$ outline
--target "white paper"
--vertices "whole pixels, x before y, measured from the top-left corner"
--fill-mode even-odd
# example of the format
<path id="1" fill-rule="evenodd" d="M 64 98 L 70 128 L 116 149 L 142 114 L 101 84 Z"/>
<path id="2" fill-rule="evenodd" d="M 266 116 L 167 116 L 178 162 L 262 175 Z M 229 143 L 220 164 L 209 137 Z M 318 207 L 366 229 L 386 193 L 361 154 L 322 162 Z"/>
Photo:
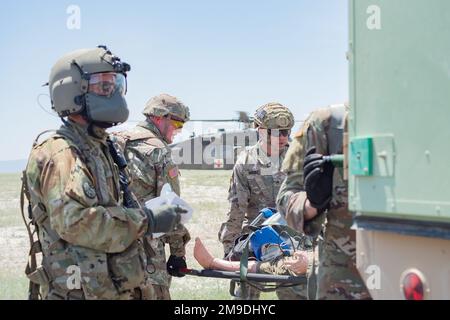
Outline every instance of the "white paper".
<path id="1" fill-rule="evenodd" d="M 179 205 L 183 209 L 187 211 L 187 213 L 181 214 L 181 223 L 184 224 L 188 222 L 192 217 L 193 213 L 193 209 L 187 202 L 182 199 L 173 191 L 167 182 L 162 188 L 160 196 L 149 200 L 145 204 L 146 208 L 151 210 L 160 206 L 165 205 Z M 166 233 L 153 233 L 153 238 L 158 238 L 164 235 Z"/>

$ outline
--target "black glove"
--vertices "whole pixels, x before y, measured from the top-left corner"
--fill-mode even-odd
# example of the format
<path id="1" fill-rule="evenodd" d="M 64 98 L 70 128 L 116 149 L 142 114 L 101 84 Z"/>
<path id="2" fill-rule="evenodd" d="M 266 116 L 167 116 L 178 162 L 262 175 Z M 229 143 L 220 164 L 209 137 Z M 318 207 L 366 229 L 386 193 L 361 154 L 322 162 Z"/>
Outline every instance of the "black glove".
<path id="1" fill-rule="evenodd" d="M 153 210 L 145 209 L 148 216 L 148 222 L 149 226 L 148 229 L 148 233 L 152 233 L 169 232 L 173 230 L 180 222 L 181 218 L 180 214 L 187 213 L 187 211 L 183 209 L 179 206 L 171 205 L 164 205 L 157 208 L 151 209 Z"/>
<path id="2" fill-rule="evenodd" d="M 185 257 L 178 257 L 174 255 L 171 255 L 168 260 L 166 265 L 167 271 L 170 275 L 177 277 L 184 277 L 185 275 L 184 273 L 180 272 L 180 269 L 187 268 Z"/>
<path id="3" fill-rule="evenodd" d="M 307 197 L 313 207 L 320 210 L 328 208 L 332 195 L 334 165 L 329 161 L 324 161 L 323 155 L 315 153 L 317 147 L 313 147 L 308 150 L 304 160 L 303 170 L 304 178 L 304 185 L 307 195 Z"/>

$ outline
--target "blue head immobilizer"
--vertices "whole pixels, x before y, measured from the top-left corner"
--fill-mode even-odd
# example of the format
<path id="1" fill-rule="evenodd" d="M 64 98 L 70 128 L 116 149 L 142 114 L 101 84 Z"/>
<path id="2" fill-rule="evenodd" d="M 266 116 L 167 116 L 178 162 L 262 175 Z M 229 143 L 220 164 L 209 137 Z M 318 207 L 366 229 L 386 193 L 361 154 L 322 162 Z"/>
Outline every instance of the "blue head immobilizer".
<path id="1" fill-rule="evenodd" d="M 266 225 L 257 230 L 251 235 L 250 242 L 251 247 L 254 253 L 256 258 L 260 261 L 265 261 L 277 256 L 284 254 L 289 254 L 291 247 L 289 243 L 270 225 Z M 268 208 L 260 210 L 260 216 L 263 216 L 266 220 L 277 214 L 276 210 Z"/>

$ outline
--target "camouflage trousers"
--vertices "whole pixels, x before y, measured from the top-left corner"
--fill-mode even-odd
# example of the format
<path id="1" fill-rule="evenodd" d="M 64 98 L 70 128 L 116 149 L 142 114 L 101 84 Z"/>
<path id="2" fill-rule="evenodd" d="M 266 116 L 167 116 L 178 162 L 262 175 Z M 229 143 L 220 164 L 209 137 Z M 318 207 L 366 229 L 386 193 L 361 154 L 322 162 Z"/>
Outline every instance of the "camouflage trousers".
<path id="1" fill-rule="evenodd" d="M 42 296 L 43 300 L 87 300 L 83 290 L 73 290 L 65 292 L 59 292 L 56 290 L 51 290 L 46 294 Z M 129 290 L 125 292 L 119 293 L 113 293 L 117 295 L 115 298 L 117 300 L 139 300 L 146 299 L 146 294 L 142 288 L 136 288 L 133 290 Z"/>
<path id="2" fill-rule="evenodd" d="M 294 287 L 281 288 L 277 289 L 276 293 L 279 300 L 308 300 L 308 288 L 307 284 L 303 284 L 305 285 L 292 286 Z"/>
<path id="3" fill-rule="evenodd" d="M 147 254 L 146 282 L 144 291 L 146 292 L 144 299 L 149 300 L 171 300 L 170 292 L 171 276 L 167 273 L 166 264 L 165 243 L 158 239 L 153 239 L 147 242 L 151 245 L 152 254 Z"/>
<path id="4" fill-rule="evenodd" d="M 323 243 L 319 253 L 319 265 L 317 279 L 317 292 L 316 299 L 327 300 L 350 300 L 371 299 L 368 291 L 363 280 L 360 275 L 356 267 L 356 257 L 355 250 L 351 250 L 343 249 L 335 243 L 338 243 L 332 239 L 328 238 Z"/>

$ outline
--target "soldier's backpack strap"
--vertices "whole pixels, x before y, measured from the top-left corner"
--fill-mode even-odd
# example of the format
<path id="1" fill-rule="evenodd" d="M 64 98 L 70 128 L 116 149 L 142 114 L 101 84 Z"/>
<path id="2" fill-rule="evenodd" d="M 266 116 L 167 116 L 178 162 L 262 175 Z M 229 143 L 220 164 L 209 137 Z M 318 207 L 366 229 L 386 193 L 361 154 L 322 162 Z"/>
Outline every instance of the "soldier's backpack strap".
<path id="1" fill-rule="evenodd" d="M 38 267 L 37 260 L 37 254 L 41 253 L 42 249 L 38 237 L 38 226 L 33 215 L 33 210 L 32 203 L 27 181 L 26 169 L 22 171 L 21 181 L 22 179 L 20 198 L 20 203 L 21 215 L 27 231 L 29 239 L 30 247 L 28 259 L 25 271 L 26 276 L 29 278 L 29 283 L 28 300 L 37 300 L 42 299 L 40 292 L 40 287 L 42 283 L 48 283 L 49 279 L 44 268 Z M 41 142 L 39 140 L 42 135 L 49 133 L 55 133 L 57 130 L 46 130 L 37 135 L 31 147 L 34 148 Z M 28 202 L 27 209 L 27 216 L 25 213 L 25 198 Z M 42 213 L 39 218 L 43 217 Z"/>
<path id="2" fill-rule="evenodd" d="M 30 245 L 29 258 L 26 267 L 25 272 L 28 277 L 37 272 L 37 262 L 36 255 L 41 252 L 40 242 L 34 238 L 37 231 L 37 225 L 33 223 L 32 212 L 29 190 L 28 190 L 26 170 L 24 170 L 22 174 L 22 182 L 20 198 L 20 202 L 21 212 L 22 218 L 26 227 L 29 238 Z M 36 281 L 32 281 L 30 278 L 29 284 L 28 300 L 38 300 L 42 298 L 40 294 L 40 284 Z M 25 196 L 28 202 L 28 220 L 25 214 L 25 209 L 24 211 L 25 201 Z M 35 142 L 36 144 L 37 138 Z"/>
<path id="3" fill-rule="evenodd" d="M 149 152 L 152 152 L 155 148 L 159 148 L 164 147 L 164 144 L 160 142 L 160 140 L 152 131 L 145 127 L 145 123 L 139 123 L 138 125 L 129 131 L 123 132 L 116 132 L 112 134 L 114 144 L 117 144 L 122 151 L 125 156 L 126 154 L 126 149 L 129 142 L 141 140 L 145 141 L 146 144 L 152 147 Z M 158 190 L 158 181 L 159 180 L 155 179 L 154 184 L 154 190 Z M 162 173 L 156 166 L 156 175 L 160 176 Z"/>
<path id="4" fill-rule="evenodd" d="M 240 254 L 240 260 L 239 258 L 240 263 L 239 272 L 240 280 L 231 280 L 229 290 L 230 295 L 234 297 L 247 297 L 248 287 L 248 280 L 247 278 L 248 270 L 249 246 L 251 236 L 253 232 L 247 235 L 247 237 L 237 243 L 234 248 L 233 248 L 225 259 L 235 260 L 236 256 L 233 251 L 237 245 L 239 247 L 238 250 Z M 239 296 L 236 293 L 236 284 L 238 283 L 241 291 Z"/>
<path id="5" fill-rule="evenodd" d="M 241 293 L 241 297 L 246 297 L 247 295 L 248 290 L 247 281 L 248 267 L 249 247 L 249 241 L 247 241 L 246 245 L 242 253 L 242 255 L 240 261 L 240 277 Z"/>
<path id="6" fill-rule="evenodd" d="M 53 132 L 54 133 L 58 132 L 56 131 L 58 130 L 51 129 L 50 130 L 46 130 L 38 134 L 38 135 L 34 141 L 32 147 L 34 148 L 39 142 L 39 138 L 43 135 L 47 133 Z"/>
<path id="7" fill-rule="evenodd" d="M 20 203 L 21 215 L 28 233 L 30 246 L 29 255 L 25 271 L 26 276 L 30 279 L 29 283 L 28 298 L 30 300 L 37 300 L 42 299 L 40 292 L 40 281 L 33 281 L 32 278 L 39 273 L 39 269 L 37 265 L 37 254 L 41 252 L 41 247 L 38 239 L 36 239 L 38 230 L 37 229 L 37 225 L 33 222 L 32 209 L 27 181 L 26 169 L 23 170 L 21 180 L 22 180 L 20 197 Z M 33 142 L 32 148 L 39 144 L 39 140 L 42 135 L 52 132 L 56 132 L 56 130 L 45 130 L 38 135 Z M 27 210 L 27 217 L 25 214 L 25 197 L 28 203 Z"/>

